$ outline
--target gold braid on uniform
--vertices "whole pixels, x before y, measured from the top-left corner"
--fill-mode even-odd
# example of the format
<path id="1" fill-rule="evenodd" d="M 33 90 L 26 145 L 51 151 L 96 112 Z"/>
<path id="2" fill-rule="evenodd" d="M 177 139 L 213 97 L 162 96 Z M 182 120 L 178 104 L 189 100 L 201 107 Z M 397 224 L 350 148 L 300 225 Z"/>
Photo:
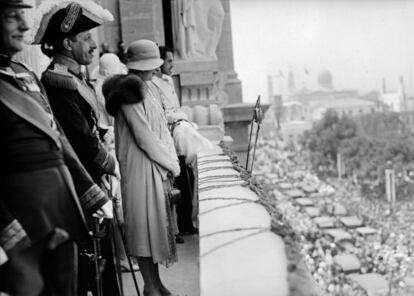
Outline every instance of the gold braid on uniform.
<path id="1" fill-rule="evenodd" d="M 25 238 L 27 237 L 27 235 L 21 224 L 16 220 L 13 220 L 9 225 L 0 232 L 0 245 L 7 253 L 7 251 L 12 249 L 21 241 Z"/>
<path id="2" fill-rule="evenodd" d="M 83 207 L 87 210 L 91 212 L 93 212 L 107 202 L 107 199 L 105 194 L 96 184 L 91 187 L 80 197 L 80 201 Z"/>
<path id="3" fill-rule="evenodd" d="M 82 8 L 81 8 L 80 4 L 76 3 L 71 3 L 67 8 L 67 15 L 61 24 L 61 30 L 63 33 L 67 33 L 71 31 L 80 13 Z"/>

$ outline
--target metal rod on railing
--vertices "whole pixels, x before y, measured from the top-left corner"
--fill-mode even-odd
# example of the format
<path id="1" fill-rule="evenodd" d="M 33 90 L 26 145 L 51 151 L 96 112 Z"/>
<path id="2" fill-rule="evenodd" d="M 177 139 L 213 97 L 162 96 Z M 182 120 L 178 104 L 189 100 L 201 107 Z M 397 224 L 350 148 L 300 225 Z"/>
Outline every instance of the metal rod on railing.
<path id="1" fill-rule="evenodd" d="M 250 127 L 249 139 L 247 152 L 246 165 L 245 167 L 248 172 L 249 159 L 250 155 L 251 142 L 252 138 L 253 127 L 256 117 L 256 110 L 258 106 L 258 103 L 260 106 L 260 95 L 259 95 L 257 100 L 255 106 L 251 122 Z"/>
<path id="2" fill-rule="evenodd" d="M 263 117 L 262 115 L 263 113 L 261 108 L 260 95 L 259 96 L 255 106 L 253 117 L 252 121 L 257 123 L 257 128 L 255 136 L 255 141 L 253 150 L 253 154 L 252 163 L 249 171 L 247 168 L 247 165 L 246 168 L 250 174 L 252 173 L 255 159 L 255 155 L 258 141 L 259 135 L 260 130 Z"/>

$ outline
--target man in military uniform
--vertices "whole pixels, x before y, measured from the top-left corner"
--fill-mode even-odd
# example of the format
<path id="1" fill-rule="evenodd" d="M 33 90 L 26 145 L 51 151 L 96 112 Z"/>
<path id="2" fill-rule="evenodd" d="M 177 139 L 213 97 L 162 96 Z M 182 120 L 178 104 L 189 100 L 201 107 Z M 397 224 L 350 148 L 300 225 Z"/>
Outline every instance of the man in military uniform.
<path id="1" fill-rule="evenodd" d="M 109 20 L 112 15 L 90 0 L 86 0 L 84 6 L 74 2 L 68 5 L 61 1 L 61 9 L 57 0 L 56 7 L 52 6 L 50 14 L 45 12 L 33 44 L 41 44 L 43 49 L 47 48 L 47 54 L 53 58 L 51 64 L 41 77 L 55 114 L 79 158 L 95 181 L 99 181 L 104 174 L 116 175 L 116 162 L 114 157 L 108 153 L 100 141 L 100 137 L 106 132 L 97 126 L 97 101 L 96 94 L 92 86 L 87 82 L 83 68 L 93 62 L 94 51 L 97 47 L 89 30 Z M 110 15 L 101 19 L 101 15 L 105 16 L 105 11 Z M 95 14 L 94 21 L 89 16 Z M 93 10 L 101 9 L 102 13 Z"/>
<path id="2" fill-rule="evenodd" d="M 89 238 L 89 233 L 83 212 L 109 218 L 113 215 L 111 203 L 100 188 L 95 184 L 80 162 L 56 121 L 51 110 L 45 91 L 33 72 L 24 65 L 11 61 L 12 57 L 24 48 L 23 36 L 28 29 L 24 16 L 24 9 L 31 7 L 20 0 L 0 0 L 0 7 L 0 186 L 0 292 L 5 292 L 14 296 L 47 295 L 77 295 L 76 258 L 76 245 L 74 241 L 78 242 Z"/>
<path id="3" fill-rule="evenodd" d="M 112 15 L 97 4 L 89 0 L 80 2 L 67 2 L 58 1 L 48 8 L 38 7 L 44 13 L 33 43 L 42 45 L 43 51 L 52 57 L 52 62 L 42 76 L 42 80 L 49 98 L 54 113 L 80 160 L 95 182 L 104 181 L 107 174 L 118 176 L 115 157 L 108 153 L 101 141 L 106 131 L 101 129 L 98 125 L 97 99 L 95 91 L 85 78 L 83 68 L 91 63 L 96 46 L 91 34 L 90 30 L 112 19 Z M 103 238 L 102 243 L 102 254 L 105 259 L 106 263 L 103 273 L 103 279 L 104 295 L 118 295 L 117 279 L 112 256 L 111 243 L 108 238 Z M 91 263 L 84 256 L 80 263 L 80 272 L 79 277 L 81 285 L 79 287 L 80 294 L 86 295 L 87 290 L 93 289 L 94 273 Z M 89 277 L 89 284 L 81 281 Z M 112 225 L 107 225 L 109 229 Z"/>

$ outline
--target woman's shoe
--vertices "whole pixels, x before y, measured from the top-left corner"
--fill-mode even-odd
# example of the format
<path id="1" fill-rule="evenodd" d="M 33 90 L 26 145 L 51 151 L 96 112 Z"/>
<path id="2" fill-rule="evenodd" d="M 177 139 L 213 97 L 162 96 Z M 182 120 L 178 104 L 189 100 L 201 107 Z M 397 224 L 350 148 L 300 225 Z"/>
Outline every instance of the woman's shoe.
<path id="1" fill-rule="evenodd" d="M 193 228 L 188 231 L 188 232 L 190 235 L 194 234 L 198 234 L 199 232 L 198 228 L 193 227 Z"/>
<path id="2" fill-rule="evenodd" d="M 131 270 L 129 266 L 128 262 L 121 262 L 120 267 L 120 271 L 123 272 L 131 272 Z M 135 272 L 139 271 L 139 267 L 137 263 L 136 262 L 132 262 L 132 267 L 134 272 Z"/>
<path id="3" fill-rule="evenodd" d="M 180 232 L 179 235 L 189 235 L 198 234 L 199 232 L 198 228 L 193 227 L 193 228 L 188 229 L 190 230 L 185 230 L 184 232 Z"/>
<path id="4" fill-rule="evenodd" d="M 180 244 L 184 243 L 184 239 L 183 238 L 180 234 L 176 234 L 175 237 L 175 242 L 179 244 Z"/>

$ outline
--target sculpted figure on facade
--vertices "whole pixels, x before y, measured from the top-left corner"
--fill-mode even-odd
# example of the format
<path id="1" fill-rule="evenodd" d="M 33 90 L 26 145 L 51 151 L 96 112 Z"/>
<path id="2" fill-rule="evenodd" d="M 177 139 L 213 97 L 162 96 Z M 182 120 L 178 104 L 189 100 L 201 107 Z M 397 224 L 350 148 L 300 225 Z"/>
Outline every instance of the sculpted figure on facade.
<path id="1" fill-rule="evenodd" d="M 172 7 L 173 13 L 175 50 L 178 58 L 185 60 L 187 59 L 194 60 L 216 60 L 217 57 L 215 52 L 221 35 L 223 22 L 225 13 L 220 0 L 174 0 Z"/>

